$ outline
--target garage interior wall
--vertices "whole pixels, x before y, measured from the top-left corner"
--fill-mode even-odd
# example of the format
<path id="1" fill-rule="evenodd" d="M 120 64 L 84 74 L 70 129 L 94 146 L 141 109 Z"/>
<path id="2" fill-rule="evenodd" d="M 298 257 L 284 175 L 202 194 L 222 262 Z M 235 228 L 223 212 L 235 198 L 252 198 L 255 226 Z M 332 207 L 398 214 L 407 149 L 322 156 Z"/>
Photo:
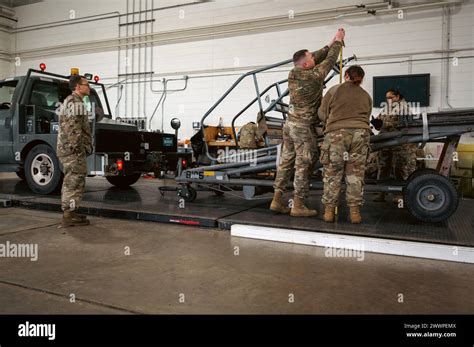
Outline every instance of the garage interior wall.
<path id="1" fill-rule="evenodd" d="M 0 31 L 0 79 L 6 78 L 8 77 L 12 77 L 13 71 L 13 65 L 11 62 L 8 54 L 11 50 L 11 44 L 14 36 L 6 31 Z M 5 18 L 0 17 L 0 27 L 5 26 L 12 26 L 12 21 Z"/>
<path id="2" fill-rule="evenodd" d="M 28 68 L 36 68 L 43 61 L 49 71 L 68 75 L 71 67 L 78 67 L 82 73 L 90 72 L 101 77 L 101 81 L 107 84 L 110 102 L 114 117 L 151 117 L 161 96 L 164 85 L 163 79 L 169 79 L 165 101 L 157 108 L 150 129 L 172 131 L 168 121 L 175 116 L 181 119 L 180 139 L 189 138 L 193 133 L 192 122 L 198 122 L 207 110 L 241 74 L 251 69 L 289 59 L 295 51 L 304 48 L 315 50 L 324 46 L 341 25 L 346 29 L 346 46 L 344 56 L 356 55 L 367 73 L 363 86 L 372 95 L 372 76 L 418 73 L 431 73 L 430 111 L 448 108 L 473 107 L 474 83 L 473 69 L 474 63 L 474 1 L 465 1 L 449 8 L 437 7 L 404 10 L 402 19 L 397 12 L 369 14 L 356 17 L 344 17 L 299 23 L 300 15 L 312 19 L 327 15 L 313 11 L 360 4 L 356 0 L 320 1 L 259 1 L 239 0 L 227 1 L 91 0 L 48 0 L 15 8 L 16 28 L 11 34 L 0 32 L 0 51 L 10 51 L 10 61 L 0 60 L 0 78 L 25 74 Z M 223 115 L 227 126 L 231 117 L 256 95 L 250 79 L 236 89 L 222 105 L 216 109 L 207 123 L 216 125 Z M 290 67 L 286 66 L 275 72 L 257 76 L 262 86 L 286 78 Z M 144 37 L 156 41 L 147 45 L 125 46 L 133 39 L 116 41 L 120 37 L 163 32 L 163 35 Z M 242 117 L 240 124 L 256 118 L 256 107 Z M 414 5 L 415 1 L 398 1 L 394 6 Z M 253 23 L 258 19 L 260 29 L 244 30 Z M 230 28 L 225 23 L 233 23 L 233 32 L 222 33 Z M 185 90 L 175 91 L 185 87 L 184 75 L 189 77 Z M 456 50 L 448 55 L 440 50 L 449 49 Z M 337 76 L 329 84 L 339 83 Z M 20 64 L 13 59 L 18 56 Z M 117 43 L 122 44 L 118 52 Z M 424 4 L 434 1 L 420 1 Z M 120 103 L 116 106 L 121 93 Z"/>

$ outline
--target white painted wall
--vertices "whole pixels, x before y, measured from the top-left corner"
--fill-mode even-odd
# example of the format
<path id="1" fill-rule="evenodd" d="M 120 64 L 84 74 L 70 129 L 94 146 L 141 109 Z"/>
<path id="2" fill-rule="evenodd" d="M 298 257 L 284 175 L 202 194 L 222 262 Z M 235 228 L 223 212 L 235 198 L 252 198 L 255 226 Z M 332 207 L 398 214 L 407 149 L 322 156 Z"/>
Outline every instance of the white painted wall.
<path id="1" fill-rule="evenodd" d="M 0 31 L 0 80 L 1 79 L 11 76 L 12 72 L 12 65 L 7 56 L 5 56 L 1 53 L 5 52 L 9 52 L 11 49 L 11 44 L 13 37 L 8 32 Z M 0 18 L 0 27 L 4 25 L 11 25 L 11 21 L 4 18 Z"/>
<path id="2" fill-rule="evenodd" d="M 11 76 L 12 74 L 11 63 L 10 63 L 7 61 L 0 60 L 0 80 Z"/>
<path id="3" fill-rule="evenodd" d="M 159 129 L 163 119 L 166 131 L 171 131 L 169 120 L 177 115 L 182 121 L 181 138 L 192 136 L 191 122 L 199 121 L 204 113 L 237 78 L 251 66 L 270 64 L 290 58 L 294 51 L 302 48 L 317 49 L 325 45 L 339 26 L 345 26 L 347 35 L 344 56 L 355 54 L 360 57 L 378 56 L 391 53 L 403 54 L 404 57 L 381 60 L 360 60 L 366 72 L 365 88 L 372 94 L 372 76 L 414 73 L 431 73 L 431 111 L 442 107 L 441 73 L 443 64 L 438 60 L 432 60 L 407 62 L 410 58 L 415 59 L 440 57 L 436 54 L 413 55 L 414 52 L 440 50 L 442 46 L 442 10 L 436 9 L 419 12 L 406 11 L 403 21 L 394 15 L 335 20 L 307 27 L 222 38 L 155 46 L 153 50 L 153 70 L 159 79 L 166 77 L 178 78 L 186 74 L 190 77 L 187 89 L 183 92 L 169 93 L 165 102 L 164 119 L 161 110 L 154 117 L 152 128 Z M 361 3 L 354 0 L 323 1 L 303 0 L 298 1 L 284 0 L 265 1 L 235 0 L 217 0 L 213 2 L 154 12 L 154 31 L 166 31 L 287 14 L 290 10 L 294 11 L 296 18 L 300 12 Z M 106 20 L 19 33 L 13 36 L 12 49 L 17 51 L 94 40 L 116 38 L 118 34 L 118 19 Z M 46 62 L 49 71 L 67 74 L 70 67 L 79 67 L 82 73 L 89 72 L 99 75 L 105 83 L 116 83 L 119 58 L 116 49 L 106 51 L 63 54 L 59 56 L 43 56 L 31 59 L 23 59 L 20 67 L 10 64 L 13 74 L 24 74 L 29 67 L 37 68 L 39 62 Z M 47 0 L 41 3 L 16 8 L 19 28 L 30 25 L 68 19 L 73 9 L 76 17 L 81 17 L 116 11 L 126 13 L 126 0 L 85 1 L 61 0 Z M 458 59 L 458 66 L 450 66 L 449 101 L 453 107 L 472 107 L 474 91 L 473 58 Z M 473 1 L 468 1 L 452 10 L 451 27 L 451 48 L 474 48 L 474 5 Z M 128 115 L 136 116 L 151 115 L 161 94 L 152 94 L 148 84 L 142 84 L 142 88 L 147 87 L 146 103 L 139 101 L 137 87 L 133 95 L 129 84 L 128 93 L 122 99 L 119 111 L 120 117 L 125 115 L 124 99 L 128 100 Z M 220 116 L 227 116 L 225 123 L 254 96 L 253 86 L 250 80 L 233 93 L 223 106 L 218 109 L 208 122 L 216 124 Z M 282 68 L 279 72 L 262 75 L 259 79 L 262 85 L 286 78 L 288 68 Z M 168 6 L 190 1 L 156 1 L 155 7 Z M 117 99 L 117 89 L 110 89 L 109 96 L 113 110 Z M 253 109 L 243 118 L 241 123 L 254 118 L 257 110 Z M 0 76 L 5 75 L 9 65 L 0 61 Z M 170 82 L 168 88 L 180 88 L 184 82 Z M 473 56 L 474 50 L 457 53 L 457 56 Z M 214 70 L 219 75 L 222 68 L 226 76 L 214 76 L 208 70 Z M 163 86 L 157 81 L 152 88 L 159 89 Z M 125 52 L 120 59 L 123 69 Z M 227 71 L 230 67 L 242 71 Z M 134 104 L 134 114 L 130 113 Z M 338 82 L 336 77 L 331 84 Z M 143 98 L 144 89 L 140 91 Z"/>

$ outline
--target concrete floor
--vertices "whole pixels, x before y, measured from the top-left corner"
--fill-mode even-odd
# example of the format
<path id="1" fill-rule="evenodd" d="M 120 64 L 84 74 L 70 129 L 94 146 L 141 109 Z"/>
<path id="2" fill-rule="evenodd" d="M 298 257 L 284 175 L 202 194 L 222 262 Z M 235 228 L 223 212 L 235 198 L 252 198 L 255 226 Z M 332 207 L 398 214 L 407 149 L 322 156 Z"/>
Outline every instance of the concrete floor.
<path id="1" fill-rule="evenodd" d="M 139 313 L 385 313 L 474 313 L 474 265 L 372 254 L 367 253 L 363 262 L 352 258 L 326 258 L 322 248 L 237 238 L 233 238 L 226 231 L 157 223 L 91 218 L 92 224 L 85 228 L 57 229 L 60 214 L 15 208 L 0 209 L 0 243 L 38 243 L 39 257 L 36 263 L 24 258 L 0 258 L 0 313 L 80 313 L 102 313 L 106 314 Z M 70 303 L 70 294 L 75 294 L 76 302 Z M 294 294 L 294 303 L 289 302 L 289 294 Z M 398 303 L 399 294 L 403 294 L 404 302 Z M 239 255 L 234 255 L 235 246 L 239 247 Z M 130 248 L 130 255 L 125 255 L 126 246 Z"/>

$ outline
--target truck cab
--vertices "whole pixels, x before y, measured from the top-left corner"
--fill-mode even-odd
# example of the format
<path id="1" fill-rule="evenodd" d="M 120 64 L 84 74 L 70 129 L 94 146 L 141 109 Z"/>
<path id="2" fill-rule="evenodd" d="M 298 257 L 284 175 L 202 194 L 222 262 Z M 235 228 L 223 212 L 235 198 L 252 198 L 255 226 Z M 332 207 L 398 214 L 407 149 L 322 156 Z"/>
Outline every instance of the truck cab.
<path id="1" fill-rule="evenodd" d="M 41 194 L 48 194 L 59 190 L 62 184 L 62 168 L 56 154 L 57 135 L 59 130 L 58 107 L 70 93 L 68 81 L 69 77 L 39 70 L 30 69 L 25 76 L 0 80 L 0 172 L 16 172 L 19 177 L 25 180 L 32 191 Z M 170 168 L 182 160 L 177 152 L 177 135 L 154 132 L 139 131 L 136 126 L 112 120 L 105 87 L 95 77 L 95 81 L 90 81 L 91 91 L 89 98 L 85 98 L 86 107 L 91 111 L 90 123 L 93 139 L 94 152 L 87 157 L 88 176 L 104 176 L 111 184 L 122 187 L 131 185 L 139 179 L 142 173 Z"/>

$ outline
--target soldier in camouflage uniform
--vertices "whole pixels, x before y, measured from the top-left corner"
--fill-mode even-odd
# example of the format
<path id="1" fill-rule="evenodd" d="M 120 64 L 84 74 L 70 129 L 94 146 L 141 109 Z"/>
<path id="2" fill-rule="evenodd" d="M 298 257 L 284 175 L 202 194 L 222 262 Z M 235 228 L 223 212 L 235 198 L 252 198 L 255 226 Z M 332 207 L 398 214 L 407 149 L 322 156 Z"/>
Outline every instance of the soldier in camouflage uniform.
<path id="1" fill-rule="evenodd" d="M 369 146 L 369 151 L 367 160 L 366 165 L 365 174 L 365 178 L 371 179 L 375 179 L 377 178 L 378 170 L 378 151 L 372 152 Z M 373 133 L 374 126 L 370 125 L 370 136 L 374 136 L 374 131 Z M 374 118 L 372 115 L 372 119 L 371 123 L 373 122 Z"/>
<path id="2" fill-rule="evenodd" d="M 253 122 L 249 122 L 242 127 L 240 131 L 239 144 L 240 149 L 257 149 L 260 141 L 263 141 L 263 136 L 259 133 L 257 125 Z"/>
<path id="3" fill-rule="evenodd" d="M 297 51 L 293 57 L 295 67 L 289 72 L 288 85 L 290 97 L 289 113 L 283 128 L 283 141 L 280 162 L 274 184 L 275 195 L 269 209 L 282 213 L 290 212 L 290 216 L 301 217 L 317 216 L 317 211 L 309 209 L 304 205 L 304 200 L 309 190 L 309 180 L 310 170 L 317 158 L 317 146 L 315 125 L 319 123 L 317 112 L 321 102 L 324 79 L 337 61 L 345 34 L 344 29 L 340 28 L 329 45 L 314 53 L 304 50 Z M 285 191 L 294 171 L 294 198 L 291 212 L 282 199 L 282 195 Z"/>
<path id="4" fill-rule="evenodd" d="M 342 180 L 345 175 L 346 187 L 346 202 L 350 209 L 350 219 L 352 223 L 361 223 L 360 207 L 364 201 L 363 196 L 364 176 L 369 147 L 370 133 L 369 120 L 372 109 L 372 100 L 370 96 L 360 85 L 365 74 L 361 67 L 355 65 L 348 68 L 345 73 L 345 82 L 329 89 L 323 99 L 319 112 L 319 117 L 325 124 L 324 131 L 325 135 L 321 150 L 320 160 L 323 165 L 324 179 L 324 190 L 322 201 L 325 207 L 324 220 L 328 222 L 333 222 L 335 218 L 335 210 L 339 202 L 339 197 L 342 187 Z"/>
<path id="5" fill-rule="evenodd" d="M 417 145 L 412 143 L 399 145 L 392 148 L 379 151 L 378 164 L 378 180 L 386 180 L 390 178 L 393 169 L 396 180 L 407 180 L 411 173 L 416 170 L 417 162 L 416 157 Z M 380 133 L 395 131 L 399 120 L 399 116 L 409 114 L 410 111 L 408 105 L 401 94 L 396 90 L 390 90 L 386 92 L 387 106 L 377 118 L 383 121 Z M 385 201 L 385 193 L 378 193 L 374 201 L 382 202 Z M 398 195 L 393 199 L 396 203 L 402 196 Z"/>
<path id="6" fill-rule="evenodd" d="M 74 74 L 70 79 L 69 84 L 70 88 L 73 92 L 64 101 L 59 111 L 59 130 L 57 144 L 57 151 L 58 157 L 63 167 L 64 177 L 62 188 L 62 199 L 61 206 L 63 213 L 62 226 L 66 227 L 84 225 L 88 225 L 89 221 L 86 217 L 75 212 L 79 207 L 85 188 L 85 180 L 87 173 L 86 156 L 92 153 L 92 140 L 87 111 L 83 99 L 85 95 L 89 95 L 90 91 L 90 87 L 88 81 L 83 77 Z"/>
<path id="7" fill-rule="evenodd" d="M 379 153 L 377 152 L 370 152 L 368 156 L 365 173 L 366 178 L 375 179 L 377 178 L 378 170 L 378 157 Z"/>

